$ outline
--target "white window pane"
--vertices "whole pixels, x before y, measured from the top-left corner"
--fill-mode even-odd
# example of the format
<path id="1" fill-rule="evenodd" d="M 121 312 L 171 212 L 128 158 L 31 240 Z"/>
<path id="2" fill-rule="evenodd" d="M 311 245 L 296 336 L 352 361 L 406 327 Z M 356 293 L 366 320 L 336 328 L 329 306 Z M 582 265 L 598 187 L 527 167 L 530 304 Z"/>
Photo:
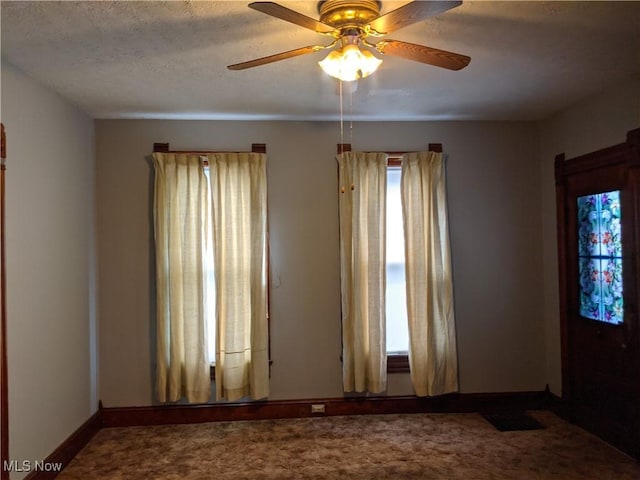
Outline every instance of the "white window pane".
<path id="1" fill-rule="evenodd" d="M 404 240 L 400 186 L 400 179 L 401 173 L 400 169 L 393 169 L 389 168 L 387 172 L 387 263 L 399 263 L 404 264 Z"/>
<path id="2" fill-rule="evenodd" d="M 388 353 L 408 353 L 408 325 L 406 309 L 406 300 L 405 279 L 404 264 L 387 264 L 387 271 L 386 317 L 387 329 L 386 341 Z"/>
<path id="3" fill-rule="evenodd" d="M 215 285 L 214 266 L 212 222 L 208 222 L 208 230 L 206 234 L 209 240 L 206 244 L 210 245 L 210 250 L 204 252 L 205 292 L 205 317 L 207 336 L 208 357 L 211 364 L 215 364 L 216 356 L 216 321 L 215 314 L 216 310 L 215 293 Z M 209 181 L 209 169 L 205 167 L 205 175 Z"/>
<path id="4" fill-rule="evenodd" d="M 401 169 L 389 168 L 387 172 L 387 258 L 386 273 L 387 277 L 386 304 L 386 325 L 387 353 L 408 353 L 409 340 L 408 335 L 408 325 L 406 307 L 404 240 L 400 186 Z"/>

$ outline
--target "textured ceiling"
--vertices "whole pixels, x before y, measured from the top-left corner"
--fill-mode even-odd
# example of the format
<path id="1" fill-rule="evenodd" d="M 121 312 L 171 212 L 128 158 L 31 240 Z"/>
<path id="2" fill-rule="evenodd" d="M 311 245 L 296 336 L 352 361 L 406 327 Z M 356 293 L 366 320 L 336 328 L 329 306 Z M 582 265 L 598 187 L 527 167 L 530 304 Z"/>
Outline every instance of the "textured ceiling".
<path id="1" fill-rule="evenodd" d="M 309 45 L 329 43 L 325 36 L 247 8 L 248 1 L 144 1 L 26 2 L 1 1 L 2 58 L 58 92 L 95 118 L 324 119 L 337 119 L 340 110 L 339 83 L 324 74 L 316 64 L 327 54 L 324 51 L 242 71 L 228 71 L 226 65 Z M 392 38 L 468 55 L 473 59 L 465 70 L 451 71 L 385 55 L 377 73 L 354 84 L 344 84 L 343 109 L 347 118 L 367 120 L 421 120 L 444 119 L 495 120 L 537 120 L 621 81 L 640 78 L 640 2 L 508 2 L 466 1 L 462 6 L 394 32 Z M 317 1 L 287 2 L 280 4 L 317 19 Z M 382 14 L 408 2 L 382 2 Z"/>

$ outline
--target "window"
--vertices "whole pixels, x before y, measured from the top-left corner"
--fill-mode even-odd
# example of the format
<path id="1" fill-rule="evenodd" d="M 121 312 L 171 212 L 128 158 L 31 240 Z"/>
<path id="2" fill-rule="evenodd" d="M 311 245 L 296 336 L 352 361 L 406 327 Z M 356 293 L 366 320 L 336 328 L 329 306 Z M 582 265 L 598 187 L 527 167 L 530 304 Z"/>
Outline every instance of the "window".
<path id="1" fill-rule="evenodd" d="M 387 172 L 386 239 L 386 348 L 388 359 L 388 372 L 409 372 L 408 357 L 409 339 L 406 300 L 405 253 L 401 195 L 400 191 L 401 169 L 399 161 L 390 160 Z"/>
<path id="2" fill-rule="evenodd" d="M 178 400 L 184 397 L 190 402 L 199 403 L 208 401 L 211 393 L 210 370 L 213 361 L 216 369 L 216 399 L 236 400 L 250 395 L 254 399 L 267 398 L 269 389 L 268 308 L 266 277 L 266 155 L 262 153 L 209 153 L 209 172 L 203 170 L 203 154 L 185 152 L 155 152 L 153 156 L 156 173 L 154 193 L 154 229 L 156 244 L 157 337 L 158 341 L 156 374 L 158 397 L 161 402 Z"/>
<path id="3" fill-rule="evenodd" d="M 411 354 L 411 381 L 417 396 L 430 396 L 457 391 L 457 365 L 450 244 L 448 234 L 446 200 L 446 183 L 443 154 L 435 151 L 403 153 L 400 173 L 397 168 L 397 156 L 389 162 L 389 154 L 381 152 L 345 152 L 338 156 L 342 322 L 343 368 L 343 388 L 345 392 L 381 393 L 387 389 L 387 372 L 405 371 Z M 398 235 L 403 228 L 396 222 L 400 217 L 410 228 Z M 406 287 L 406 302 L 393 293 L 402 291 Z M 400 370 L 395 362 L 406 358 L 404 369 Z M 386 311 L 387 290 L 390 294 L 388 320 Z M 406 315 L 398 314 L 398 305 L 403 311 L 406 303 Z M 402 267 L 404 263 L 406 282 L 402 282 Z M 410 337 L 410 342 L 402 341 L 402 336 Z M 405 262 L 401 256 L 403 251 L 407 252 Z M 411 335 L 401 335 L 404 329 Z M 387 227 L 391 234 L 387 240 Z"/>
<path id="4" fill-rule="evenodd" d="M 623 296 L 621 222 L 620 191 L 612 191 L 597 194 L 582 196 L 577 199 L 578 213 L 578 264 L 580 284 L 580 315 L 590 319 L 613 324 L 621 324 L 623 320 Z"/>

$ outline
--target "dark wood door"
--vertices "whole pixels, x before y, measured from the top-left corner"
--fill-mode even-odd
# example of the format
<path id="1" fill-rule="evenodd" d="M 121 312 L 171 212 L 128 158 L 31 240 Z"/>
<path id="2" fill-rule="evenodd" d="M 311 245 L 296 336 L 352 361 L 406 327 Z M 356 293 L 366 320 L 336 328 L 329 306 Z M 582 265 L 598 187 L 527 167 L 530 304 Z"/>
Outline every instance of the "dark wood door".
<path id="1" fill-rule="evenodd" d="M 640 235 L 640 129 L 630 132 L 625 143 L 569 160 L 560 154 L 556 159 L 561 305 L 563 372 L 563 398 L 566 402 L 571 420 L 628 453 L 640 459 L 640 331 L 638 327 Z"/>

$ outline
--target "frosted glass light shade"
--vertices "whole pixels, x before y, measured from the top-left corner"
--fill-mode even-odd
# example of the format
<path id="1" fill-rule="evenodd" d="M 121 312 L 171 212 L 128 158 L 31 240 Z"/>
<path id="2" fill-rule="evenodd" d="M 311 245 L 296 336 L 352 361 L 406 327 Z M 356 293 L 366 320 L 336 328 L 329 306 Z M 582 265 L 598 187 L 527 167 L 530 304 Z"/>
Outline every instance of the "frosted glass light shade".
<path id="1" fill-rule="evenodd" d="M 340 49 L 330 52 L 324 60 L 318 62 L 321 68 L 328 74 L 343 81 L 353 81 L 360 78 L 364 78 L 375 72 L 382 61 L 368 51 L 361 51 L 356 44 L 349 44 Z"/>

